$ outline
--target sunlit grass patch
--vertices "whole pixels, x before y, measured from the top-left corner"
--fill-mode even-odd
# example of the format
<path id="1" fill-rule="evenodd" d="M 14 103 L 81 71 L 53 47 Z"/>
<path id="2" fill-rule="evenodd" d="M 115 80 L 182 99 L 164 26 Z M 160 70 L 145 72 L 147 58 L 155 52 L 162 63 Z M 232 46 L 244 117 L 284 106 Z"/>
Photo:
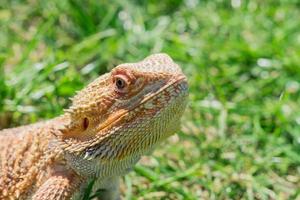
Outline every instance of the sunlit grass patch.
<path id="1" fill-rule="evenodd" d="M 189 105 L 184 117 L 181 131 L 158 148 L 150 158 L 143 159 L 130 174 L 123 179 L 122 192 L 124 199 L 300 199 L 300 143 L 300 37 L 300 14 L 298 1 L 277 0 L 273 1 L 168 1 L 100 1 L 96 0 L 82 1 L 77 0 L 61 1 L 57 0 L 47 1 L 43 0 L 23 2 L 19 1 L 1 0 L 0 8 L 0 128 L 11 127 L 57 116 L 71 102 L 67 99 L 89 82 L 117 64 L 139 60 L 154 52 L 167 52 L 181 65 L 189 80 L 190 88 Z M 86 199 L 94 195 L 87 191 Z"/>

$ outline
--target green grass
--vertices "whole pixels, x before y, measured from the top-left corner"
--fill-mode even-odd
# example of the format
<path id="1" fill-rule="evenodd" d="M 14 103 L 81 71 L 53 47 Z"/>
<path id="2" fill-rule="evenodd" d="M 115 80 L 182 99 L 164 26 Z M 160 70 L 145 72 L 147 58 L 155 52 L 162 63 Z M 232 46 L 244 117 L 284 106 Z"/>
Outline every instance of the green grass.
<path id="1" fill-rule="evenodd" d="M 134 171 L 123 179 L 122 190 L 125 199 L 300 199 L 300 25 L 300 3 L 296 0 L 260 0 L 242 1 L 241 6 L 233 7 L 230 1 L 220 0 L 211 1 L 179 0 L 122 1 L 76 0 L 63 1 L 59 0 L 0 0 L 0 128 L 11 127 L 57 116 L 70 102 L 68 98 L 96 77 L 120 63 L 136 61 L 154 52 L 165 52 L 171 55 L 183 68 L 188 77 L 190 85 L 190 99 L 188 108 L 183 120 L 182 131 L 156 150 L 153 156 L 143 159 Z"/>

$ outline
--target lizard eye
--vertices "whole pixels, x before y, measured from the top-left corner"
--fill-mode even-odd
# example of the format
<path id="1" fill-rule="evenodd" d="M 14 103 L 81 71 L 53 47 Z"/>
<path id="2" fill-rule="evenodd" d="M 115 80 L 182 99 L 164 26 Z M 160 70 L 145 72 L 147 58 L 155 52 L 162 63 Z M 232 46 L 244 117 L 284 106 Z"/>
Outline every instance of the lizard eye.
<path id="1" fill-rule="evenodd" d="M 126 84 L 126 83 L 123 79 L 119 78 L 116 78 L 116 79 L 115 83 L 117 88 L 121 90 L 124 88 L 125 88 Z"/>
<path id="2" fill-rule="evenodd" d="M 122 93 L 126 92 L 126 89 L 128 85 L 128 83 L 125 77 L 121 76 L 116 76 L 114 80 L 115 87 L 116 91 Z"/>

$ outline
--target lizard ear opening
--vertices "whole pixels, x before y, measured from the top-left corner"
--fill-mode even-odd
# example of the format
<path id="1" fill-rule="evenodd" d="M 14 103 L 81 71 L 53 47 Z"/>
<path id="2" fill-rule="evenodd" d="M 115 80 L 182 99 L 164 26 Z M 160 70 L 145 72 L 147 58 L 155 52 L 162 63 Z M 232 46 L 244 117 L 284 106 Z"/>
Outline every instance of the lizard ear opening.
<path id="1" fill-rule="evenodd" d="M 83 127 L 85 131 L 88 127 L 89 125 L 89 120 L 86 116 L 83 120 Z"/>

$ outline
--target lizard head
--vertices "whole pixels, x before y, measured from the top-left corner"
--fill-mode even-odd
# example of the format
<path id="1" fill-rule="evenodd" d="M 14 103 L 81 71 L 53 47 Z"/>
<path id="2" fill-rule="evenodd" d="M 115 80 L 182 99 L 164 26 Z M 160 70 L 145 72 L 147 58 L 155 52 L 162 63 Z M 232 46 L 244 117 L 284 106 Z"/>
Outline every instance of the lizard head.
<path id="1" fill-rule="evenodd" d="M 72 106 L 66 110 L 67 123 L 61 130 L 61 134 L 60 139 L 63 144 L 64 151 L 70 154 L 80 156 L 84 159 L 92 160 L 90 159 L 111 160 L 116 159 L 121 160 L 133 155 L 142 154 L 151 149 L 158 143 L 174 133 L 178 130 L 181 116 L 185 108 L 188 92 L 188 87 L 186 78 L 177 64 L 166 54 L 154 54 L 137 63 L 127 63 L 119 65 L 110 72 L 101 76 L 78 93 L 73 99 Z"/>

